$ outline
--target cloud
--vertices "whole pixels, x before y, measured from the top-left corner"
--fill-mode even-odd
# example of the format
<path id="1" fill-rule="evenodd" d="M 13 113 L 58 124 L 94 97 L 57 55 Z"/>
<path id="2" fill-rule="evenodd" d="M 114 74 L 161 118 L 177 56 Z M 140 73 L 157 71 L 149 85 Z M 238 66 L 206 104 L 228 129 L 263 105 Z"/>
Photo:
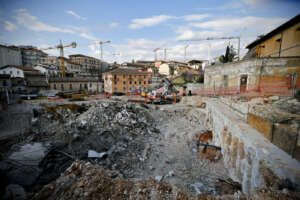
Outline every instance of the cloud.
<path id="1" fill-rule="evenodd" d="M 179 34 L 179 35 L 174 39 L 178 41 L 183 40 L 193 40 L 202 39 L 210 37 L 219 37 L 223 36 L 223 33 L 218 31 L 194 31 L 189 28 L 185 27 L 178 27 L 175 32 Z"/>
<path id="2" fill-rule="evenodd" d="M 120 25 L 118 23 L 114 22 L 113 22 L 109 24 L 108 27 L 109 29 L 113 29 L 118 27 Z"/>
<path id="3" fill-rule="evenodd" d="M 17 28 L 17 26 L 16 25 L 9 21 L 4 21 L 5 25 L 4 26 L 5 30 L 10 31 L 16 30 Z"/>
<path id="4" fill-rule="evenodd" d="M 17 9 L 16 19 L 19 25 L 22 25 L 30 30 L 39 32 L 43 31 L 48 32 L 55 32 L 70 33 L 74 33 L 74 31 L 73 30 L 61 28 L 46 24 L 41 21 L 36 17 L 32 15 L 25 9 L 19 9 L 18 11 Z"/>
<path id="5" fill-rule="evenodd" d="M 252 7 L 257 7 L 257 6 L 273 1 L 271 0 L 243 0 L 245 4 L 250 5 Z"/>
<path id="6" fill-rule="evenodd" d="M 276 27 L 288 20 L 285 18 L 266 18 L 260 17 L 246 16 L 248 17 L 236 18 L 225 18 L 212 20 L 199 23 L 191 23 L 189 24 L 190 26 L 204 29 L 216 30 L 221 31 L 230 31 L 230 32 L 242 30 L 242 29 L 246 28 L 253 31 L 261 34 L 270 31 Z"/>
<path id="7" fill-rule="evenodd" d="M 99 41 L 99 38 L 96 37 L 90 34 L 86 33 L 80 33 L 79 36 L 86 39 L 94 41 Z"/>
<path id="8" fill-rule="evenodd" d="M 139 18 L 133 19 L 131 24 L 129 26 L 130 29 L 139 29 L 141 28 L 154 26 L 160 24 L 169 20 L 170 19 L 177 18 L 173 16 L 163 15 L 157 15 L 159 16 L 154 16 L 147 18 Z"/>
<path id="9" fill-rule="evenodd" d="M 204 19 L 210 17 L 210 15 L 208 14 L 195 14 L 191 15 L 187 15 L 183 16 L 184 20 L 187 21 L 195 21 Z"/>
<path id="10" fill-rule="evenodd" d="M 86 18 L 79 15 L 73 11 L 72 10 L 69 10 L 65 11 L 66 13 L 71 15 L 80 20 L 86 20 Z"/>

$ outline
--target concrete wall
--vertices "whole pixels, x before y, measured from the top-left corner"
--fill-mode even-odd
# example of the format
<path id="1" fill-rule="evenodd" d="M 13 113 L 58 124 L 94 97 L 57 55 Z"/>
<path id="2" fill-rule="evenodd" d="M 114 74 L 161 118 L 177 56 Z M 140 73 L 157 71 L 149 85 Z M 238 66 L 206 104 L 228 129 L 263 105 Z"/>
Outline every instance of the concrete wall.
<path id="1" fill-rule="evenodd" d="M 249 94 L 267 94 L 288 95 L 292 95 L 295 88 L 300 88 L 300 58 L 267 58 L 263 59 L 253 59 L 213 66 L 209 66 L 205 68 L 204 90 L 200 94 L 218 95 L 231 94 L 238 94 L 242 93 Z M 241 79 L 246 76 L 247 78 L 245 91 L 242 90 L 241 83 Z"/>
<path id="2" fill-rule="evenodd" d="M 21 51 L 19 49 L 15 49 L 9 48 L 5 46 L 0 45 L 0 67 L 2 67 L 8 65 L 14 65 L 18 66 L 22 65 L 22 60 Z"/>

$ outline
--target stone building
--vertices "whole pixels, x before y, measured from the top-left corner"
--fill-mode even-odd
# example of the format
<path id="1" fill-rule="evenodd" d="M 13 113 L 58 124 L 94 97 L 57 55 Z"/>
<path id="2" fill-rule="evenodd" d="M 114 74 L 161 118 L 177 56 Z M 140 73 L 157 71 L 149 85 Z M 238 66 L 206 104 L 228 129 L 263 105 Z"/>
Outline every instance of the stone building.
<path id="1" fill-rule="evenodd" d="M 263 36 L 251 43 L 247 47 L 249 50 L 245 57 L 245 58 L 258 57 L 289 57 L 300 56 L 300 14 Z"/>
<path id="2" fill-rule="evenodd" d="M 104 91 L 111 94 L 120 93 L 124 94 L 129 93 L 134 93 L 138 91 L 145 90 L 149 88 L 150 79 L 152 74 L 148 72 L 140 71 L 135 69 L 123 68 L 118 68 L 111 71 L 107 72 L 103 74 L 104 84 Z"/>
<path id="3" fill-rule="evenodd" d="M 239 94 L 249 95 L 254 94 L 289 95 L 293 95 L 296 89 L 300 88 L 300 57 L 288 58 L 263 58 L 243 60 L 242 61 L 216 65 L 208 66 L 205 68 L 204 87 L 202 91 L 197 92 L 201 94 L 216 95 Z"/>
<path id="4" fill-rule="evenodd" d="M 59 77 L 53 77 L 49 79 L 50 87 L 51 90 L 64 91 L 68 91 L 85 92 L 94 93 L 103 92 L 103 83 L 101 82 L 100 81 L 98 77 L 67 77 L 63 78 Z"/>
<path id="5" fill-rule="evenodd" d="M 19 48 L 15 47 L 9 47 L 2 45 L 0 45 L 0 67 L 2 67 L 8 65 L 13 65 L 20 66 L 22 65 L 22 61 L 21 50 Z"/>

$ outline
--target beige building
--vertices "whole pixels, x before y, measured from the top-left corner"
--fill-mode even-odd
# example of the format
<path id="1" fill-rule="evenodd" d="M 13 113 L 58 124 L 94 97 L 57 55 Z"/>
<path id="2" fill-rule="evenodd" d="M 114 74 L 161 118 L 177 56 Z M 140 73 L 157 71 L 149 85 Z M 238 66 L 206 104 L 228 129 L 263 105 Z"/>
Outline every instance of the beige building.
<path id="1" fill-rule="evenodd" d="M 72 63 L 76 63 L 82 65 L 83 69 L 83 71 L 93 74 L 97 74 L 101 73 L 100 64 L 101 66 L 101 60 L 98 59 L 93 57 L 87 56 L 80 54 L 69 55 L 70 60 Z"/>
<path id="2" fill-rule="evenodd" d="M 280 26 L 272 31 L 256 40 L 246 47 L 250 50 L 244 58 L 259 57 L 291 57 L 300 56 L 300 14 Z"/>
<path id="3" fill-rule="evenodd" d="M 151 75 L 151 73 L 137 70 L 136 69 L 122 68 L 117 68 L 117 69 L 107 72 L 103 74 L 104 84 L 104 91 L 111 94 L 118 93 L 126 94 L 127 93 L 134 93 L 137 91 L 147 90 L 149 86 Z"/>

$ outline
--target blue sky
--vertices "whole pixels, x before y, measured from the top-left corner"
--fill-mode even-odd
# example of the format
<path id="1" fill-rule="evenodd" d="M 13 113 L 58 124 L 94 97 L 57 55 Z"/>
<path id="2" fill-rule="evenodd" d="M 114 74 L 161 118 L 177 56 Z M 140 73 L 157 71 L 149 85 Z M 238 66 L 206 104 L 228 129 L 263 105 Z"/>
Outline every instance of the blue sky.
<path id="1" fill-rule="evenodd" d="M 32 45 L 42 48 L 57 45 L 60 39 L 65 43 L 78 42 L 77 48 L 68 48 L 64 50 L 66 55 L 78 53 L 99 57 L 99 47 L 94 41 L 101 41 L 111 40 L 110 44 L 104 45 L 104 59 L 110 62 L 115 61 L 119 62 L 143 59 L 144 60 L 154 60 L 153 48 L 167 48 L 167 59 L 183 61 L 184 46 L 188 44 L 187 53 L 187 59 L 207 59 L 209 54 L 211 58 L 224 53 L 226 45 L 231 42 L 236 48 L 237 44 L 235 40 L 230 41 L 226 40 L 188 42 L 183 40 L 192 40 L 210 37 L 235 36 L 241 35 L 242 55 L 247 51 L 243 48 L 259 35 L 264 34 L 298 14 L 300 10 L 300 1 L 290 0 L 204 0 L 154 0 L 150 1 L 132 0 L 87 0 L 83 1 L 69 0 L 0 0 L 0 43 L 4 44 L 27 45 Z M 59 55 L 57 50 L 45 51 L 51 55 Z M 158 58 L 163 59 L 163 52 L 161 49 L 158 53 Z"/>

